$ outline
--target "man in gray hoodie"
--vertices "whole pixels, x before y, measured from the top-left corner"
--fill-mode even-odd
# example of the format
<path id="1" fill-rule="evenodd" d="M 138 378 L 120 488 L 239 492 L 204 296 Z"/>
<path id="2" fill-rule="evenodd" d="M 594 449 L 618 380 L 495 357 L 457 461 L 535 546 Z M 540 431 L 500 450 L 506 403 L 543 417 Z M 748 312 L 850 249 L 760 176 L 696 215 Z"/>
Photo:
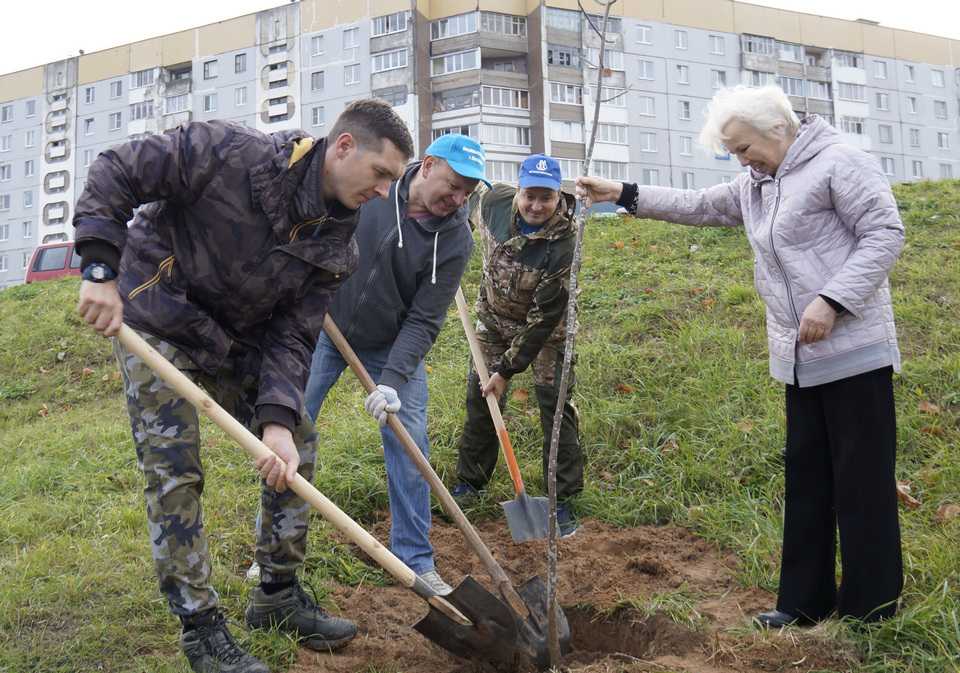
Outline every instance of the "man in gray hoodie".
<path id="1" fill-rule="evenodd" d="M 397 556 L 443 596 L 452 590 L 436 572 L 429 534 L 431 523 L 429 486 L 406 455 L 400 442 L 386 425 L 387 413 L 396 413 L 426 456 L 429 452 L 426 410 L 428 393 L 424 359 L 440 331 L 472 251 L 473 241 L 467 220 L 466 200 L 480 181 L 485 182 L 485 153 L 477 141 L 455 133 L 439 137 L 427 149 L 423 161 L 411 165 L 400 179 L 392 184 L 388 198 L 371 200 L 362 207 L 356 233 L 360 253 L 357 271 L 340 287 L 328 311 L 378 386 L 365 402 L 365 409 L 380 422 L 385 458 L 391 514 L 390 548 Z M 328 392 L 347 365 L 326 335 L 322 333 L 315 350 L 305 396 L 306 411 L 315 418 Z"/>

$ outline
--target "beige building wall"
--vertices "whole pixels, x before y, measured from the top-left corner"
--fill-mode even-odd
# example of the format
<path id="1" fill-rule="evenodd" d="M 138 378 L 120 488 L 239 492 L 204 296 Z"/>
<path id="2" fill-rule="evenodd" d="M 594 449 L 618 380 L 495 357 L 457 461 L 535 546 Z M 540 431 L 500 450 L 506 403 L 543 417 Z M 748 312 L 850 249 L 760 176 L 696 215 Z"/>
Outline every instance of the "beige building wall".
<path id="1" fill-rule="evenodd" d="M 255 42 L 256 28 L 256 14 L 249 14 L 237 18 L 200 27 L 198 31 L 197 42 L 198 56 L 200 57 L 237 50 L 249 47 Z"/>
<path id="2" fill-rule="evenodd" d="M 124 45 L 118 47 L 80 56 L 79 61 L 78 85 L 84 85 L 118 76 L 129 72 L 130 60 L 130 45 Z"/>
<path id="3" fill-rule="evenodd" d="M 39 95 L 43 90 L 43 76 L 44 70 L 43 66 L 31 68 L 0 76 L 0 103 L 21 98 L 26 98 Z"/>

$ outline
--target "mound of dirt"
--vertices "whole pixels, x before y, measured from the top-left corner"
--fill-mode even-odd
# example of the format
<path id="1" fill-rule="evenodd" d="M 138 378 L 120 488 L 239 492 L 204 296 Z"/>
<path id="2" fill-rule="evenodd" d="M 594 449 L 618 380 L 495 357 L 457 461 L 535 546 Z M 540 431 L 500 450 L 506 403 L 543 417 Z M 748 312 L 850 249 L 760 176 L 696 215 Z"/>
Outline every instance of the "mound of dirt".
<path id="1" fill-rule="evenodd" d="M 580 673 L 611 673 L 623 671 L 685 671 L 700 673 L 747 673 L 775 671 L 850 670 L 857 668 L 854 657 L 821 637 L 816 630 L 760 633 L 748 628 L 750 615 L 773 606 L 776 597 L 766 592 L 741 587 L 735 579 L 736 557 L 721 551 L 684 529 L 670 526 L 621 529 L 588 518 L 574 536 L 559 542 L 559 596 L 571 626 L 573 651 L 564 658 L 563 668 Z M 463 673 L 483 670 L 477 663 L 456 658 L 421 636 L 410 627 L 427 613 L 423 601 L 403 587 L 336 587 L 330 592 L 344 615 L 358 621 L 360 634 L 346 649 L 334 654 L 318 654 L 302 648 L 294 670 L 298 673 L 352 673 L 362 671 L 417 673 Z M 546 543 L 514 544 L 502 519 L 477 524 L 478 532 L 516 585 L 536 574 L 546 578 Z M 454 586 L 467 574 L 489 587 L 488 578 L 456 528 L 435 518 L 432 537 L 439 571 Z M 650 596 L 679 591 L 694 606 L 688 615 L 667 614 L 633 607 L 647 605 Z M 375 525 L 372 531 L 379 540 L 387 540 L 388 521 Z"/>

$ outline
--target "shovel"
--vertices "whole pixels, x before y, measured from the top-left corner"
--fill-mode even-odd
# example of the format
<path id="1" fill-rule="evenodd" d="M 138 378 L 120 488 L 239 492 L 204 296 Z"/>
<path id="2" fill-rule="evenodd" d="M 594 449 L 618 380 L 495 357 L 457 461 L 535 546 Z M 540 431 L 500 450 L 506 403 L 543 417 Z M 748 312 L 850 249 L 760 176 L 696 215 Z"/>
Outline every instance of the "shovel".
<path id="1" fill-rule="evenodd" d="M 547 539 L 549 515 L 548 499 L 543 497 L 531 497 L 527 495 L 510 439 L 503 420 L 497 400 L 492 394 L 485 396 L 514 487 L 516 496 L 514 500 L 501 502 L 513 540 L 517 543 Z M 456 296 L 457 307 L 481 384 L 486 387 L 489 378 L 488 371 L 470 317 L 462 289 L 458 288 Z"/>
<path id="2" fill-rule="evenodd" d="M 516 656 L 517 626 L 513 613 L 498 599 L 469 576 L 450 594 L 445 597 L 439 595 L 407 566 L 298 473 L 288 487 L 318 510 L 323 517 L 335 526 L 401 584 L 411 590 L 427 602 L 430 612 L 413 627 L 426 637 L 454 654 L 464 658 L 484 660 L 498 666 L 513 665 Z M 118 339 L 127 350 L 141 358 L 158 376 L 219 426 L 255 459 L 274 454 L 243 425 L 229 414 L 193 382 L 126 325 L 122 325 Z"/>
<path id="3" fill-rule="evenodd" d="M 522 665 L 531 664 L 542 670 L 549 667 L 549 654 L 546 634 L 549 617 L 545 582 L 535 575 L 516 590 L 505 572 L 492 555 L 400 420 L 396 414 L 389 413 L 387 422 L 409 457 L 429 484 L 447 514 L 455 523 L 481 561 L 504 601 L 500 605 L 515 615 L 517 628 L 517 640 L 514 654 Z M 369 394 L 376 389 L 376 385 L 328 313 L 322 327 Z M 562 652 L 570 650 L 570 629 L 565 615 L 558 604 L 556 618 Z M 420 630 L 430 615 L 414 628 Z M 468 576 L 465 581 L 476 583 Z"/>

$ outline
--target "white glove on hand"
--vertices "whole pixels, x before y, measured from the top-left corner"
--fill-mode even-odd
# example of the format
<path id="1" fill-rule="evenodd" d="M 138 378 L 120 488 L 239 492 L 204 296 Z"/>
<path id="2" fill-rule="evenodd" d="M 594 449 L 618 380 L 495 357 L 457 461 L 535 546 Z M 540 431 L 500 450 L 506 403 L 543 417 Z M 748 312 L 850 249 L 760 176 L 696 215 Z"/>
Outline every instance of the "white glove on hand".
<path id="1" fill-rule="evenodd" d="M 385 385 L 378 385 L 376 389 L 371 393 L 367 397 L 364 405 L 367 412 L 377 420 L 380 426 L 384 426 L 387 421 L 387 413 L 397 413 L 401 407 L 401 402 L 395 389 Z"/>

